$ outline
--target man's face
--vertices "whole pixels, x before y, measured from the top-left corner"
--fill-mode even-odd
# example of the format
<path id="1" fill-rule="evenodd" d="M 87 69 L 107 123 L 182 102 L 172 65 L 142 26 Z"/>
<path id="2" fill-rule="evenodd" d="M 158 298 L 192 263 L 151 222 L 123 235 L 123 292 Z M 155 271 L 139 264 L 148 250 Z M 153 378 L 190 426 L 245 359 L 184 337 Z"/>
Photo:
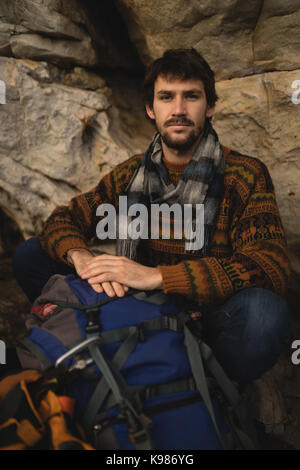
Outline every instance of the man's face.
<path id="1" fill-rule="evenodd" d="M 199 79 L 180 80 L 176 78 L 170 79 L 158 76 L 154 88 L 154 93 L 153 108 L 146 104 L 146 110 L 148 115 L 151 119 L 155 119 L 156 126 L 161 135 L 163 141 L 168 147 L 182 151 L 188 150 L 200 142 L 204 128 L 206 117 L 211 117 L 214 112 L 214 107 L 208 107 L 206 97 L 203 81 Z"/>

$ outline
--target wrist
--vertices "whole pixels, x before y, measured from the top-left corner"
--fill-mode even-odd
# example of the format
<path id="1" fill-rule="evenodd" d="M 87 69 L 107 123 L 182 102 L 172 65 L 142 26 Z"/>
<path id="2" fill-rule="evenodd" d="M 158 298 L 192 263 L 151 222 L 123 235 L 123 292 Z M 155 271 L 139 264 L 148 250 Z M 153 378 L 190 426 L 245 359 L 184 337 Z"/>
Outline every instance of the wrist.
<path id="1" fill-rule="evenodd" d="M 154 285 L 153 289 L 162 289 L 163 287 L 163 280 L 162 275 L 159 269 L 157 268 L 152 268 L 154 269 L 153 276 L 153 281 Z"/>
<path id="2" fill-rule="evenodd" d="M 78 259 L 78 258 L 84 256 L 82 255 L 86 254 L 90 256 L 93 256 L 90 250 L 82 248 L 76 248 L 68 250 L 67 255 L 67 261 L 74 265 Z"/>

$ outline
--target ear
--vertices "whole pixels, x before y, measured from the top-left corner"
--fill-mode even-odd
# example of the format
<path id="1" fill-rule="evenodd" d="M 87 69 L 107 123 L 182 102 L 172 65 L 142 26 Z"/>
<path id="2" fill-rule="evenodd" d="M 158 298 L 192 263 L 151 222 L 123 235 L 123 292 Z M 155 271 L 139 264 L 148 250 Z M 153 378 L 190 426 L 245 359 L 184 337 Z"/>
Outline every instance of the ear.
<path id="1" fill-rule="evenodd" d="M 149 104 L 145 104 L 146 111 L 148 115 L 150 118 L 151 119 L 155 119 L 155 115 L 154 114 L 152 106 L 151 108 Z"/>
<path id="2" fill-rule="evenodd" d="M 215 105 L 211 107 L 208 107 L 206 113 L 206 117 L 210 118 L 213 117 L 213 116 L 215 112 Z"/>

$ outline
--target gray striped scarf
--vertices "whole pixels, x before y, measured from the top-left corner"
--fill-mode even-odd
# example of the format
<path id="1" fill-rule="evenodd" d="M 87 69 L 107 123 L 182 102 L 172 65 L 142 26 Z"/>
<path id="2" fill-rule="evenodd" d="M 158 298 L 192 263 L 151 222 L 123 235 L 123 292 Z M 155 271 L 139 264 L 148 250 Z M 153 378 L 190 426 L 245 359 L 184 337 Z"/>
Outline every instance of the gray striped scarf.
<path id="1" fill-rule="evenodd" d="M 200 257 L 207 256 L 214 228 L 215 220 L 220 201 L 223 195 L 225 159 L 217 134 L 207 119 L 203 137 L 191 160 L 186 167 L 177 186 L 172 183 L 169 177 L 168 171 L 162 161 L 162 151 L 160 134 L 156 133 L 148 149 L 143 156 L 138 167 L 126 188 L 128 210 L 134 204 L 142 204 L 149 208 L 153 204 L 159 204 L 166 203 L 170 206 L 175 203 L 183 204 L 192 204 L 193 214 L 190 230 L 195 230 L 195 204 L 204 204 L 204 244 L 201 250 L 187 252 L 192 253 L 197 253 Z M 118 237 L 117 244 L 117 254 L 137 261 L 137 249 L 140 239 L 135 240 L 129 237 L 124 240 Z M 129 217 L 120 224 L 126 222 L 127 226 L 133 219 Z M 185 233 L 185 239 L 190 239 L 189 235 Z"/>

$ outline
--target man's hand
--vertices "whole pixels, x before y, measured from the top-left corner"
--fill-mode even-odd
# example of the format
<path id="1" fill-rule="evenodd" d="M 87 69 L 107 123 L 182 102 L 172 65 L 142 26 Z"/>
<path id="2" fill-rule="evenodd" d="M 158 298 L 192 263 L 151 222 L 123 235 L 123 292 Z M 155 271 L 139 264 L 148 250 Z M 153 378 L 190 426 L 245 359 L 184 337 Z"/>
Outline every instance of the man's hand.
<path id="1" fill-rule="evenodd" d="M 157 268 L 153 268 L 147 267 L 125 257 L 104 254 L 95 257 L 86 264 L 85 268 L 78 273 L 81 278 L 87 280 L 91 285 L 107 283 L 118 283 L 133 288 L 144 290 L 162 289 L 162 276 L 160 272 Z"/>
<path id="2" fill-rule="evenodd" d="M 90 251 L 82 249 L 72 249 L 67 252 L 68 257 L 68 260 L 73 263 L 74 266 L 77 273 L 77 274 L 85 268 L 85 267 L 88 263 L 90 261 L 94 258 L 94 256 Z"/>
<path id="3" fill-rule="evenodd" d="M 95 259 L 94 255 L 90 251 L 81 249 L 80 250 L 74 249 L 68 250 L 68 258 L 73 264 L 78 275 L 82 271 L 88 266 L 91 261 Z M 97 293 L 101 293 L 105 291 L 107 295 L 112 297 L 116 295 L 122 297 L 128 291 L 128 287 L 117 282 L 105 282 L 101 283 L 97 282 L 93 283 L 89 281 L 92 287 Z"/>

